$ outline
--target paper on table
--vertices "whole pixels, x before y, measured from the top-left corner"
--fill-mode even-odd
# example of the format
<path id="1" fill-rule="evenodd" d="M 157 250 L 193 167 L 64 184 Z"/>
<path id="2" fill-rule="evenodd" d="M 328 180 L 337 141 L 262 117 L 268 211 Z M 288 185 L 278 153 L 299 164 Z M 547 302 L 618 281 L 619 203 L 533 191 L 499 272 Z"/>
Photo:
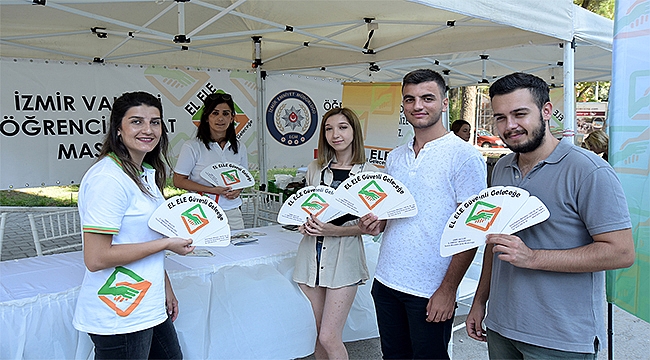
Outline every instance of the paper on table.
<path id="1" fill-rule="evenodd" d="M 211 257 L 215 255 L 207 249 L 194 249 L 193 251 L 187 254 L 186 255 L 186 256 L 205 257 Z M 176 253 L 171 253 L 174 254 Z"/>
<path id="2" fill-rule="evenodd" d="M 345 212 L 338 209 L 333 203 L 334 189 L 330 187 L 321 185 L 316 187 L 312 186 L 305 187 L 289 197 L 283 204 L 278 214 L 277 220 L 280 224 L 287 225 L 302 225 L 306 220 L 309 215 L 314 215 L 321 221 L 326 223 L 341 216 L 345 215 Z"/>
<path id="3" fill-rule="evenodd" d="M 151 229 L 169 237 L 193 238 L 192 246 L 228 246 L 230 238 L 230 231 L 226 215 L 216 202 L 207 197 L 192 193 L 186 193 L 169 199 L 159 206 L 149 219 L 148 224 Z"/>
<path id="4" fill-rule="evenodd" d="M 204 232 L 200 235 L 200 239 L 197 241 L 193 241 L 193 246 L 210 246 L 223 247 L 227 246 L 230 242 L 231 234 L 229 225 L 225 224 L 227 225 L 211 233 Z"/>
<path id="5" fill-rule="evenodd" d="M 215 186 L 223 186 L 225 187 L 230 186 L 232 190 L 245 188 L 253 186 L 255 183 L 253 176 L 249 171 L 240 165 L 234 163 L 225 162 L 221 163 L 215 163 L 205 168 L 200 174 L 202 178 L 208 181 Z"/>
<path id="6" fill-rule="evenodd" d="M 334 200 L 341 209 L 345 209 L 349 213 L 360 217 L 371 212 L 376 215 L 379 219 L 400 218 L 415 216 L 417 213 L 417 207 L 414 198 L 403 184 L 389 175 L 377 172 L 364 172 L 348 178 L 340 184 L 334 194 Z"/>
<path id="7" fill-rule="evenodd" d="M 444 258 L 484 244 L 486 235 L 493 233 L 500 233 L 511 234 L 518 231 L 546 220 L 550 214 L 542 202 L 537 197 L 531 197 L 526 190 L 515 187 L 507 187 L 500 186 L 489 188 L 463 202 L 449 219 L 443 232 L 440 247 L 440 253 Z"/>

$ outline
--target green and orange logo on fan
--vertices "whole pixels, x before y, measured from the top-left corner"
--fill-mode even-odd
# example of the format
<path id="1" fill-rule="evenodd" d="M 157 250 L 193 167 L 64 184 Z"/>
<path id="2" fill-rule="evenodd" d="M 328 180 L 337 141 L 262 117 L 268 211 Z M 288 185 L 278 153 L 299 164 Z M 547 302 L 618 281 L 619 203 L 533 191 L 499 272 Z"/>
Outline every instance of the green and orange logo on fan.
<path id="1" fill-rule="evenodd" d="M 226 186 L 230 186 L 241 182 L 238 171 L 236 169 L 232 169 L 234 170 L 225 171 L 220 174 L 223 181 Z"/>
<path id="2" fill-rule="evenodd" d="M 98 297 L 121 317 L 125 317 L 129 315 L 138 307 L 146 293 L 151 286 L 151 282 L 144 279 L 131 270 L 119 265 L 109 277 L 106 282 L 98 292 Z"/>
<path id="3" fill-rule="evenodd" d="M 181 213 L 181 216 L 183 223 L 190 234 L 193 234 L 205 226 L 209 224 L 207 217 L 200 204 L 196 204 L 187 210 Z"/>
<path id="4" fill-rule="evenodd" d="M 301 205 L 301 209 L 311 215 L 316 216 L 322 213 L 325 209 L 329 207 L 329 204 L 319 195 L 313 192 Z"/>
<path id="5" fill-rule="evenodd" d="M 372 210 L 375 207 L 380 203 L 388 196 L 378 184 L 375 180 L 372 180 L 358 192 L 358 195 L 364 203 L 368 209 Z"/>
<path id="6" fill-rule="evenodd" d="M 501 209 L 501 207 L 485 202 L 481 201 L 477 201 L 471 211 L 465 222 L 467 226 L 483 231 L 487 231 L 492 225 L 496 219 Z"/>

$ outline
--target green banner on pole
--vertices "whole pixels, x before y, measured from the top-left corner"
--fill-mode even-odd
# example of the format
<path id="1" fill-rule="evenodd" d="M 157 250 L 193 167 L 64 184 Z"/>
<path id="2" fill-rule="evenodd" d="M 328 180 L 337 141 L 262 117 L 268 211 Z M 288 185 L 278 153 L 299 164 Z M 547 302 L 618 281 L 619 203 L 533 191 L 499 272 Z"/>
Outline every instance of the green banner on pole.
<path id="1" fill-rule="evenodd" d="M 607 301 L 650 323 L 650 149 L 650 51 L 648 47 L 650 40 L 650 1 L 616 0 L 613 51 L 613 68 L 609 102 L 610 128 L 609 160 L 621 180 L 626 196 L 630 212 L 636 252 L 636 261 L 630 268 L 607 272 Z"/>

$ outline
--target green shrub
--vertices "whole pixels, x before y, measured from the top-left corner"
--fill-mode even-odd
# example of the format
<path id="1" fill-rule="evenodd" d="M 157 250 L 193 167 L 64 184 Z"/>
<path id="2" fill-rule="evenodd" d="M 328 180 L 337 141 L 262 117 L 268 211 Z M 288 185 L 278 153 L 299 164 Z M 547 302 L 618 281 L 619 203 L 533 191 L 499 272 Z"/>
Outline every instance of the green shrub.
<path id="1" fill-rule="evenodd" d="M 0 191 L 0 206 L 40 207 L 46 206 L 59 207 L 73 207 L 77 205 L 77 201 L 79 186 L 79 185 L 58 186 L 40 187 Z M 174 187 L 170 177 L 167 182 L 163 192 L 166 198 L 182 194 L 188 191 Z M 295 176 L 296 172 L 296 168 L 280 168 L 267 170 L 268 179 L 273 180 L 275 174 L 288 174 Z M 251 171 L 256 181 L 255 189 L 259 189 L 259 171 Z"/>

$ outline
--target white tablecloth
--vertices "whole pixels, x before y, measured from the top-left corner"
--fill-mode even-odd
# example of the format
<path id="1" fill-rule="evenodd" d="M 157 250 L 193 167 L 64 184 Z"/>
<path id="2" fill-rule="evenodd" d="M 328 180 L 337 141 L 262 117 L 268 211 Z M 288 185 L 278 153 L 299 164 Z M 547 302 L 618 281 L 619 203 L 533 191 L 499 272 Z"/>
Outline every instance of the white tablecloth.
<path id="1" fill-rule="evenodd" d="M 166 266 L 179 302 L 180 314 L 175 324 L 184 354 L 186 359 L 287 359 L 307 356 L 313 352 L 316 336 L 315 324 L 310 303 L 291 278 L 300 234 L 287 231 L 278 226 L 247 230 L 263 232 L 268 235 L 258 237 L 257 243 L 219 248 L 206 248 L 215 255 L 208 257 L 185 257 L 173 254 L 166 258 Z M 93 358 L 92 343 L 87 335 L 76 331 L 71 323 L 77 296 L 84 272 L 83 257 L 81 252 L 0 262 L 0 315 L 1 327 L 0 358 L 81 359 Z M 343 332 L 344 342 L 378 337 L 373 301 L 370 297 L 370 282 L 360 287 Z M 366 242 L 366 251 L 369 270 L 373 275 L 380 244 Z"/>

